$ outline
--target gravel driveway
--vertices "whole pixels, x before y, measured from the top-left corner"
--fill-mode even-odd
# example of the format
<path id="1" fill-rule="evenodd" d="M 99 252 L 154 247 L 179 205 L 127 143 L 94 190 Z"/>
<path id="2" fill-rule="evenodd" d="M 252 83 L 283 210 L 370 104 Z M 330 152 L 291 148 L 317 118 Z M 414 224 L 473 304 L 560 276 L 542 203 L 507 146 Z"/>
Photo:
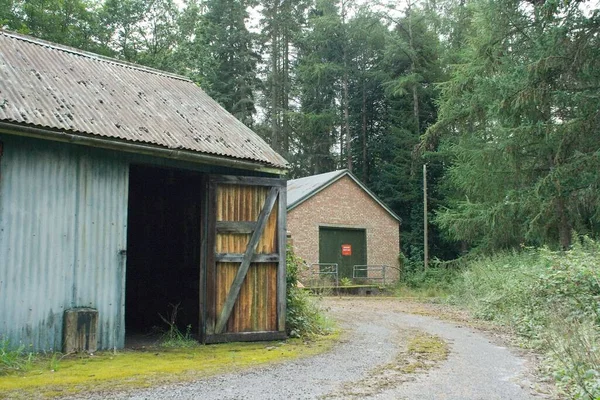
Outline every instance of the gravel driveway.
<path id="1" fill-rule="evenodd" d="M 509 349 L 492 343 L 484 334 L 451 322 L 445 322 L 431 317 L 404 313 L 405 307 L 398 300 L 347 298 L 325 300 L 324 304 L 347 333 L 333 351 L 318 356 L 216 377 L 196 382 L 150 389 L 134 393 L 118 394 L 108 398 L 149 399 L 323 399 L 364 398 L 364 394 L 358 397 L 347 392 L 349 386 L 369 385 L 368 377 L 376 368 L 394 361 L 400 349 L 398 332 L 423 331 L 440 337 L 448 343 L 450 350 L 448 358 L 429 370 L 398 382 L 391 382 L 370 389 L 368 397 L 376 399 L 427 399 L 484 400 L 501 399 L 520 400 L 537 398 L 528 389 L 531 385 L 527 373 L 526 362 Z"/>

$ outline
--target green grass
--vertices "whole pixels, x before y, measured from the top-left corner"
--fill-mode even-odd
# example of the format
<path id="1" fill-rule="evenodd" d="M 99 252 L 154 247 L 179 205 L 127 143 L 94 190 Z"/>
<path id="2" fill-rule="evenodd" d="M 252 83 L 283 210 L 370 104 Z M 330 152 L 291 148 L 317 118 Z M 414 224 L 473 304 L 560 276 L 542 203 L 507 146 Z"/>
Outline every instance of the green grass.
<path id="1" fill-rule="evenodd" d="M 2 340 L 0 340 L 0 376 L 15 371 L 26 371 L 30 369 L 35 358 L 34 353 L 26 351 L 24 344 L 15 349 L 6 338 Z"/>
<path id="2" fill-rule="evenodd" d="M 221 373 L 318 354 L 329 350 L 336 341 L 338 335 L 334 335 L 317 337 L 308 342 L 296 338 L 285 342 L 235 343 L 212 345 L 201 345 L 191 348 L 169 348 L 159 347 L 141 351 L 100 352 L 93 355 L 69 356 L 57 361 L 56 356 L 39 356 L 32 363 L 28 371 L 14 371 L 0 377 L 0 398 L 20 399 L 43 398 L 71 395 L 86 392 L 99 392 L 142 388 L 167 383 L 193 380 Z"/>

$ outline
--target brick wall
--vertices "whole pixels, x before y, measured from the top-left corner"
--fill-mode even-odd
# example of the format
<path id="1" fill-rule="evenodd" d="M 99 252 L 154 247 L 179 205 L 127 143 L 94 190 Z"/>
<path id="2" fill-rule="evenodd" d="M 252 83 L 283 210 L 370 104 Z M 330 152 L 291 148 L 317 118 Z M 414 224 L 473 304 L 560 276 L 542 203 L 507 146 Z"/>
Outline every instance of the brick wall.
<path id="1" fill-rule="evenodd" d="M 319 254 L 319 226 L 342 227 L 366 229 L 367 243 L 367 265 L 388 265 L 398 268 L 399 242 L 399 222 L 394 218 L 347 175 L 339 180 L 290 211 L 287 218 L 287 229 L 291 237 L 293 247 L 297 255 L 301 257 L 309 264 L 318 262 Z M 397 269 L 390 268 L 387 275 L 392 279 L 397 278 Z"/>

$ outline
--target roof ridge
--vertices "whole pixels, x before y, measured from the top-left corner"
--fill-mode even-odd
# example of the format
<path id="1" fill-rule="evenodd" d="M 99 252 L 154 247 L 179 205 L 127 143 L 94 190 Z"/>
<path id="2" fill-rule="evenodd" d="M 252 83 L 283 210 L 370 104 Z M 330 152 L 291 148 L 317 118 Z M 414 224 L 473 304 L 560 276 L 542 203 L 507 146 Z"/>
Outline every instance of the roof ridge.
<path id="1" fill-rule="evenodd" d="M 336 173 L 340 175 L 349 171 L 349 170 L 345 168 L 343 169 L 342 169 L 326 172 L 314 175 L 311 175 L 299 178 L 292 179 L 287 182 L 291 182 L 309 178 L 312 178 L 323 175 L 330 174 L 334 175 L 334 173 Z"/>
<path id="2" fill-rule="evenodd" d="M 401 218 L 373 192 L 353 174 L 348 168 L 345 169 L 337 170 L 315 175 L 288 181 L 288 201 L 287 208 L 288 212 L 295 208 L 318 193 L 337 182 L 344 177 L 347 176 L 358 186 L 365 192 L 386 211 L 394 218 L 401 222 Z M 296 198 L 290 195 L 295 188 L 290 189 L 290 185 L 296 184 L 296 181 L 307 179 L 311 179 L 328 174 L 332 174 L 327 179 L 311 188 L 308 192 L 303 194 Z"/>
<path id="3" fill-rule="evenodd" d="M 134 69 L 153 74 L 189 82 L 194 83 L 192 80 L 184 76 L 129 62 L 91 52 L 60 44 L 58 44 L 41 39 L 0 28 L 0 34 L 4 35 L 12 39 L 25 41 L 37 45 L 91 59 L 112 64 L 126 68 Z"/>

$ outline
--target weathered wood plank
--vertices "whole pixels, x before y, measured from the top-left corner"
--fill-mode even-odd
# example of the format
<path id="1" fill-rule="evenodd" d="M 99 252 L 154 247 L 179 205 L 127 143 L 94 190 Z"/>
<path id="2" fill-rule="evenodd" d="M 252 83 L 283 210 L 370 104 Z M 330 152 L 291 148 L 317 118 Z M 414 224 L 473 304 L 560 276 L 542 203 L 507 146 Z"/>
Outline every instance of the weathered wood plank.
<path id="1" fill-rule="evenodd" d="M 239 176 L 222 175 L 213 177 L 214 181 L 221 184 L 243 185 L 250 186 L 260 186 L 279 187 L 283 187 L 287 185 L 286 179 L 276 178 L 257 177 Z"/>
<path id="2" fill-rule="evenodd" d="M 206 344 L 217 343 L 237 342 L 254 341 L 268 341 L 283 340 L 287 338 L 286 332 L 274 331 L 268 331 L 264 332 L 252 332 L 230 333 L 216 334 L 206 338 Z"/>
<path id="3" fill-rule="evenodd" d="M 277 272 L 277 329 L 280 331 L 285 332 L 286 308 L 286 274 L 287 270 L 286 259 L 287 231 L 287 187 L 283 187 L 279 189 L 278 219 L 277 223 L 278 237 L 278 248 L 280 257 L 279 260 Z"/>
<path id="4" fill-rule="evenodd" d="M 223 332 L 232 311 L 249 268 L 258 243 L 261 237 L 268 219 L 272 211 L 278 195 L 279 189 L 274 186 L 269 192 L 265 203 L 259 215 L 256 228 L 253 233 L 248 243 L 246 250 L 244 254 L 244 258 L 239 268 L 237 273 L 217 321 L 215 328 L 215 333 L 219 334 Z"/>
<path id="5" fill-rule="evenodd" d="M 209 265 L 209 253 L 214 253 L 214 251 L 209 252 L 209 236 L 213 237 L 212 241 L 214 245 L 214 232 L 211 232 L 208 227 L 211 219 L 209 212 L 210 193 L 206 177 L 203 177 L 202 184 L 203 189 L 201 204 L 201 216 L 200 214 L 201 225 L 200 265 L 199 298 L 199 331 L 198 333 L 202 342 L 204 342 L 206 337 L 207 315 L 207 293 L 206 289 L 207 285 L 207 270 Z"/>
<path id="6" fill-rule="evenodd" d="M 216 268 L 215 253 L 217 244 L 216 239 L 217 202 L 217 184 L 211 179 L 208 185 L 208 203 L 206 208 L 209 213 L 207 224 L 207 238 L 206 286 L 204 287 L 206 292 L 206 299 L 205 332 L 206 338 L 214 333 L 216 318 L 217 289 Z"/>
<path id="7" fill-rule="evenodd" d="M 244 254 L 238 253 L 218 253 L 214 256 L 217 262 L 235 263 L 239 263 L 243 262 Z M 272 254 L 255 254 L 252 256 L 251 263 L 275 263 L 279 262 L 280 258 L 280 253 L 274 253 Z"/>
<path id="8" fill-rule="evenodd" d="M 256 221 L 217 221 L 216 226 L 217 233 L 249 234 L 253 232 L 256 226 Z"/>

